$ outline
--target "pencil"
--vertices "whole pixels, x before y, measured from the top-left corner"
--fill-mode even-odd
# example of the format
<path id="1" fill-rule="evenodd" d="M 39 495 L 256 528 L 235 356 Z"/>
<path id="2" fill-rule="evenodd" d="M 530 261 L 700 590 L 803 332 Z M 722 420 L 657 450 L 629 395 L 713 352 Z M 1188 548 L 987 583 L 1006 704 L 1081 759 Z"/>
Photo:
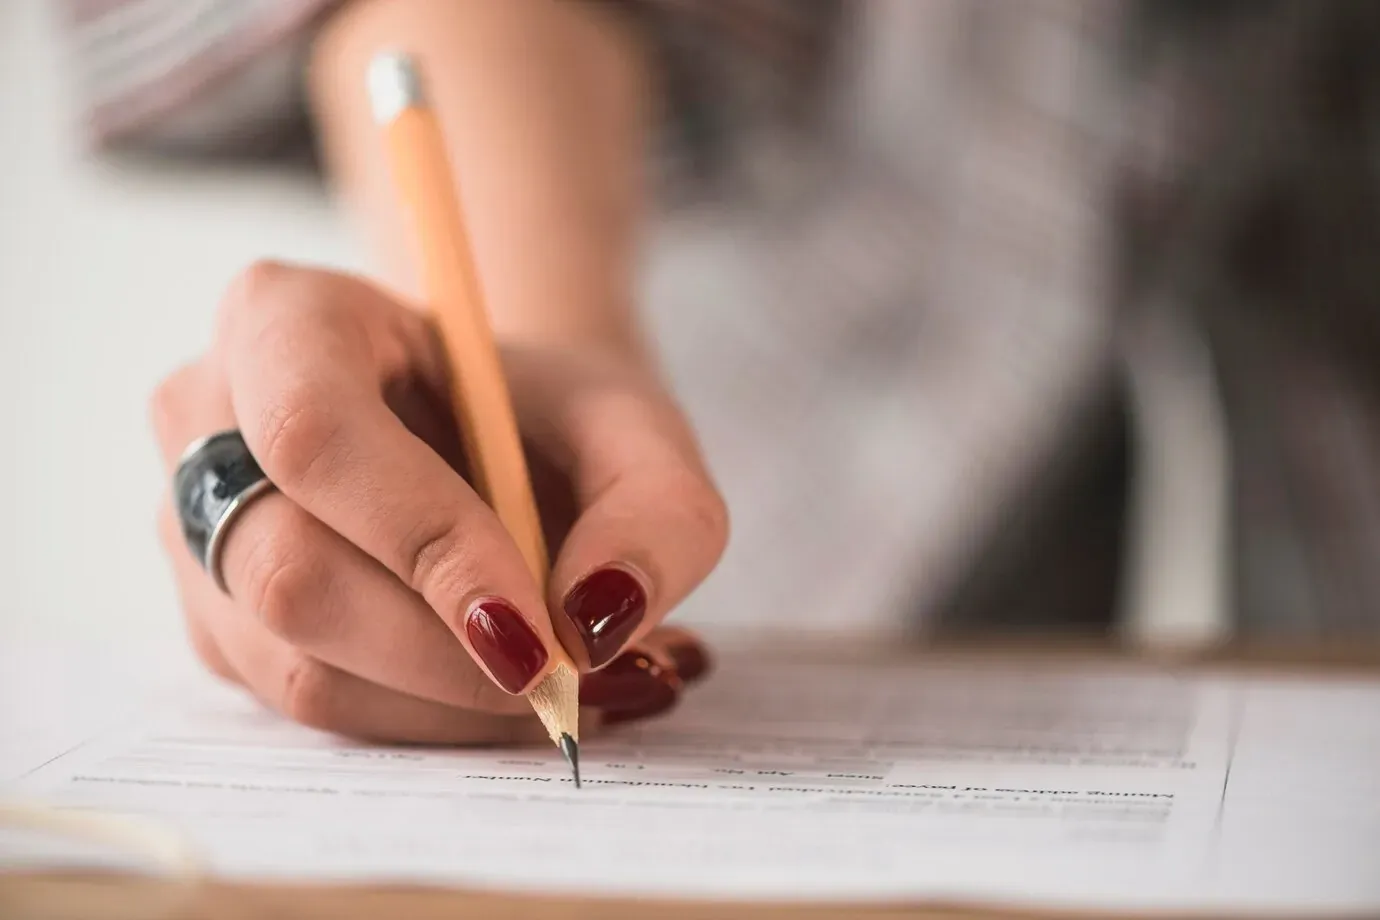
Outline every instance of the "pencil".
<path id="1" fill-rule="evenodd" d="M 377 55 L 370 64 L 367 85 L 374 118 L 382 132 L 396 188 L 415 245 L 426 299 L 440 331 L 452 372 L 452 398 L 474 488 L 492 508 L 511 535 L 544 592 L 549 574 L 549 560 L 518 428 L 470 248 L 465 223 L 439 122 L 429 107 L 417 62 L 404 54 L 389 52 Z M 576 669 L 558 647 L 550 660 L 548 673 L 526 696 L 552 739 L 569 763 L 578 788 L 578 678 Z"/>

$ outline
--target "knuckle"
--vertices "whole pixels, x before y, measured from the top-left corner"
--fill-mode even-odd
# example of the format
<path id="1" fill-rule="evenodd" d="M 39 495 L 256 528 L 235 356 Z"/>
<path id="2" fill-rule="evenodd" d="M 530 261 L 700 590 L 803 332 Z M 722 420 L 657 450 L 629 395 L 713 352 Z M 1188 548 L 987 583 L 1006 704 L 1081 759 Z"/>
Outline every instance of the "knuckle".
<path id="1" fill-rule="evenodd" d="M 271 632 L 292 643 L 306 643 L 314 639 L 318 631 L 309 598 L 314 594 L 313 586 L 317 581 L 313 573 L 301 564 L 288 562 L 282 564 L 268 575 L 260 589 L 256 610 L 259 619 Z"/>
<path id="2" fill-rule="evenodd" d="M 700 476 L 691 476 L 678 494 L 682 495 L 683 507 L 695 530 L 701 534 L 715 561 L 721 556 L 727 545 L 731 527 L 729 511 L 726 503 L 719 491 Z"/>
<path id="3" fill-rule="evenodd" d="M 259 339 L 292 311 L 326 305 L 333 299 L 323 285 L 324 272 L 270 260 L 260 260 L 240 271 L 230 284 L 220 303 L 216 319 L 217 345 L 233 349 L 234 344 L 248 345 L 257 344 Z"/>
<path id="4" fill-rule="evenodd" d="M 282 262 L 269 259 L 261 259 L 252 263 L 240 271 L 231 283 L 223 305 L 227 312 L 250 310 L 278 302 L 285 287 L 301 271 Z"/>
<path id="5" fill-rule="evenodd" d="M 299 655 L 289 665 L 284 673 L 280 697 L 280 705 L 284 714 L 295 721 L 314 728 L 329 729 L 333 726 L 335 709 L 332 698 L 334 681 L 332 671 L 325 665 L 306 655 Z"/>
<path id="6" fill-rule="evenodd" d="M 357 300 L 360 282 L 345 275 L 326 270 L 268 259 L 253 262 L 240 271 L 230 284 L 221 302 L 220 319 L 223 323 L 240 317 L 261 316 L 268 318 L 281 317 L 286 309 L 328 310 L 333 314 L 347 309 Z"/>
<path id="7" fill-rule="evenodd" d="M 401 550 L 400 574 L 412 590 L 430 599 L 464 595 L 475 578 L 472 542 L 459 524 L 453 521 L 424 521 L 413 527 L 403 539 Z"/>
<path id="8" fill-rule="evenodd" d="M 323 592 L 323 577 L 307 549 L 308 536 L 302 526 L 285 523 L 259 542 L 252 551 L 244 582 L 245 601 L 264 626 L 276 635 L 292 643 L 304 643 L 315 638 L 320 631 L 316 619 L 317 600 Z"/>
<path id="9" fill-rule="evenodd" d="M 329 409 L 329 403 L 314 384 L 303 382 L 289 387 L 283 391 L 263 409 L 258 425 L 258 458 L 265 470 L 278 486 L 289 488 L 306 484 L 325 459 L 330 457 L 337 443 L 342 426 L 341 420 Z"/>
<path id="10" fill-rule="evenodd" d="M 186 365 L 175 370 L 156 384 L 150 395 L 147 406 L 150 423 L 160 439 L 165 440 L 177 430 L 186 412 L 189 388 L 195 384 L 196 365 Z"/>

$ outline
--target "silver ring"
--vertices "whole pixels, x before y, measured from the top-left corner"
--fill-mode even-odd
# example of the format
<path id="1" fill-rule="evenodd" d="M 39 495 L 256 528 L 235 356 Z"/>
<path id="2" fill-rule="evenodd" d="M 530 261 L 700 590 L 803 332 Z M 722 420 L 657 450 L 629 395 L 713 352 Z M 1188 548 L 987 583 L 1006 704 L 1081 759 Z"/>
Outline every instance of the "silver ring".
<path id="1" fill-rule="evenodd" d="M 184 450 L 173 478 L 173 489 L 177 512 L 184 537 L 191 552 L 223 593 L 229 593 L 221 569 L 221 556 L 226 536 L 235 520 L 249 504 L 273 488 L 237 430 L 228 430 L 197 439 Z"/>

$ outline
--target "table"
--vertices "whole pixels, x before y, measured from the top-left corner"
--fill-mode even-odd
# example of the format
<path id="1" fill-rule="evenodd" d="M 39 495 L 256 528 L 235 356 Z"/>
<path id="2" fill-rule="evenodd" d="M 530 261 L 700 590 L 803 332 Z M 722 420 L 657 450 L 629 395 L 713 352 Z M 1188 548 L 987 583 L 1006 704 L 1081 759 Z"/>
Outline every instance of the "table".
<path id="1" fill-rule="evenodd" d="M 976 920 L 998 916 L 992 912 L 943 904 L 854 906 L 684 903 L 593 899 L 576 900 L 537 895 L 391 887 L 251 886 L 210 882 L 190 886 L 152 881 L 53 873 L 0 876 L 0 917 L 10 920 L 257 920 L 270 917 L 286 920 L 348 920 L 352 918 L 445 918 L 468 917 L 521 920 L 687 920 L 710 917 L 744 920 L 838 920 L 845 918 L 905 918 L 909 920 Z M 1169 650 L 1136 656 L 1190 668 L 1208 665 L 1246 670 L 1291 670 L 1369 673 L 1380 672 L 1380 649 L 1356 643 L 1339 642 L 1300 649 L 1279 644 L 1186 651 Z M 922 654 L 1060 657 L 1118 656 L 1124 653 L 1102 641 L 1076 640 L 949 644 L 928 649 Z M 1048 913 L 1006 911 L 1001 917 L 1049 917 Z M 859 649 L 859 661 L 882 653 L 877 650 Z"/>

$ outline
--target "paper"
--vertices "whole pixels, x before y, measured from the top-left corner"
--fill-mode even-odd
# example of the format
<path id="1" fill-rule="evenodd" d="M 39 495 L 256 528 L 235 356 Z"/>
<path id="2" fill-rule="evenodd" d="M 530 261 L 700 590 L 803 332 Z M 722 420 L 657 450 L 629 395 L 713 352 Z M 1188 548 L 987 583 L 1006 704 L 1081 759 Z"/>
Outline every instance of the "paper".
<path id="1" fill-rule="evenodd" d="M 109 641 L 0 640 L 0 785 L 91 738 L 94 734 L 131 715 L 158 711 L 160 699 L 177 698 L 179 692 L 205 691 L 209 684 L 182 640 L 125 641 L 114 655 Z"/>
<path id="2" fill-rule="evenodd" d="M 1119 909 L 1380 911 L 1380 682 L 1185 676 L 1121 667 L 960 662 L 885 667 L 776 663 L 733 658 L 670 719 L 585 742 L 582 760 L 585 788 L 576 791 L 556 751 L 455 751 L 358 747 L 288 724 L 221 688 L 167 698 L 143 727 L 91 740 L 36 769 L 9 790 L 61 805 L 149 816 L 183 833 L 219 874 L 265 878 L 413 881 L 589 892 L 751 898 L 952 900 Z"/>

